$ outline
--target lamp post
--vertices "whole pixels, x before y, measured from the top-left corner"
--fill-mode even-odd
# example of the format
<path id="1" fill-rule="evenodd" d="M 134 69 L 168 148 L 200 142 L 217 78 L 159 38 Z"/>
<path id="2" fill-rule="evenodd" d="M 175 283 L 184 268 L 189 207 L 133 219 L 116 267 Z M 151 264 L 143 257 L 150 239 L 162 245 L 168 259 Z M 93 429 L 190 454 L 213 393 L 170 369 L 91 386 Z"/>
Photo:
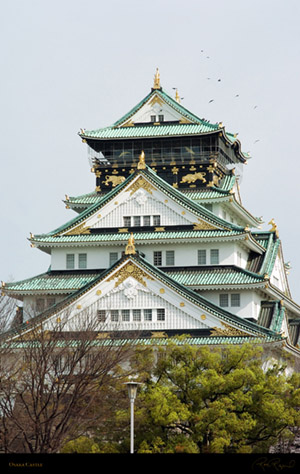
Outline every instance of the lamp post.
<path id="1" fill-rule="evenodd" d="M 128 394 L 130 401 L 130 415 L 131 420 L 130 425 L 130 453 L 134 453 L 134 404 L 137 392 L 138 385 L 140 385 L 139 383 L 131 381 L 126 383 L 128 390 Z"/>

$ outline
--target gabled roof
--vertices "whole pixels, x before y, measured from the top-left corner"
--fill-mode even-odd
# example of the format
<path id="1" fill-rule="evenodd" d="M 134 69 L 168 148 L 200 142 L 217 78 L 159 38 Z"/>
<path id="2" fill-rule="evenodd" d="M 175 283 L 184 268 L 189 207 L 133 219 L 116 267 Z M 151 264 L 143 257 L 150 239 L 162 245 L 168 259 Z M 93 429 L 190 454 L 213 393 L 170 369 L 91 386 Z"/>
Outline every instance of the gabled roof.
<path id="1" fill-rule="evenodd" d="M 135 172 L 128 176 L 125 181 L 114 188 L 99 200 L 79 214 L 79 215 L 56 229 L 46 234 L 41 234 L 34 236 L 30 239 L 33 242 L 38 240 L 42 237 L 63 235 L 72 229 L 76 229 L 77 226 L 82 225 L 91 216 L 95 214 L 104 206 L 113 199 L 120 193 L 125 190 L 134 180 L 141 176 L 175 201 L 180 204 L 183 208 L 187 209 L 196 214 L 199 218 L 221 230 L 225 230 L 243 232 L 243 228 L 225 220 L 217 216 L 199 204 L 190 199 L 166 182 L 147 166 L 143 169 L 136 169 Z"/>
<path id="2" fill-rule="evenodd" d="M 199 311 L 205 311 L 213 317 L 220 321 L 220 326 L 230 327 L 235 331 L 237 336 L 245 335 L 243 336 L 261 337 L 274 340 L 281 340 L 282 336 L 257 324 L 233 314 L 214 304 L 194 291 L 185 287 L 157 268 L 142 258 L 137 254 L 125 255 L 111 267 L 93 280 L 58 303 L 34 318 L 28 321 L 17 330 L 10 330 L 4 337 L 20 334 L 20 329 L 27 331 L 44 321 L 52 317 L 56 317 L 59 312 L 64 310 L 72 304 L 77 304 L 77 300 L 88 293 L 102 282 L 112 281 L 117 278 L 123 281 L 130 276 L 133 278 L 144 278 L 155 281 L 166 286 L 186 302 L 199 307 Z M 161 296 L 166 292 L 159 291 Z M 186 306 L 183 302 L 181 305 Z M 125 275 L 121 272 L 125 271 Z"/>
<path id="3" fill-rule="evenodd" d="M 216 199 L 231 196 L 231 191 L 234 185 L 237 177 L 233 174 L 229 175 L 225 175 L 223 179 L 219 183 L 218 187 L 214 185 L 208 188 L 202 188 L 195 190 L 187 189 L 181 190 L 180 188 L 179 192 L 181 192 L 190 199 L 193 200 L 198 201 Z M 74 209 L 77 213 L 100 201 L 107 193 L 100 194 L 96 191 L 92 191 L 92 192 L 77 196 L 66 196 L 66 199 L 64 201 L 67 207 Z"/>
<path id="4" fill-rule="evenodd" d="M 204 119 L 197 116 L 184 107 L 176 100 L 175 100 L 161 88 L 153 88 L 141 101 L 122 117 L 110 126 L 93 130 L 81 130 L 78 135 L 86 141 L 93 140 L 122 139 L 165 137 L 173 137 L 203 135 L 214 133 L 222 133 L 223 137 L 229 146 L 235 144 L 237 145 L 237 155 L 243 163 L 247 160 L 248 154 L 241 152 L 241 145 L 235 134 L 225 132 L 225 129 L 221 123 L 211 123 Z M 135 121 L 136 116 L 145 108 L 155 101 L 175 112 L 176 119 L 168 121 L 167 123 L 146 123 Z"/>

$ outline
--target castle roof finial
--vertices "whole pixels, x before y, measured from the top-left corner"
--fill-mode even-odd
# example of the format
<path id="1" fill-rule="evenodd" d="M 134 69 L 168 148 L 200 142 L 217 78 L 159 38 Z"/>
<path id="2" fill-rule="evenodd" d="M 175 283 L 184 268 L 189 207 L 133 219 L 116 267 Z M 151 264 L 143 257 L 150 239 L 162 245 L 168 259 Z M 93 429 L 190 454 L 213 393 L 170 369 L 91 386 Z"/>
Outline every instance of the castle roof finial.
<path id="1" fill-rule="evenodd" d="M 176 100 L 179 104 L 180 102 L 180 97 L 178 91 L 178 89 L 176 89 L 175 101 Z"/>
<path id="2" fill-rule="evenodd" d="M 156 72 L 154 78 L 154 79 L 153 89 L 161 89 L 160 80 L 160 75 L 159 70 L 160 69 L 156 68 Z"/>
<path id="3" fill-rule="evenodd" d="M 132 231 L 128 240 L 128 243 L 125 250 L 125 255 L 132 255 L 136 254 L 135 245 L 133 234 Z"/>

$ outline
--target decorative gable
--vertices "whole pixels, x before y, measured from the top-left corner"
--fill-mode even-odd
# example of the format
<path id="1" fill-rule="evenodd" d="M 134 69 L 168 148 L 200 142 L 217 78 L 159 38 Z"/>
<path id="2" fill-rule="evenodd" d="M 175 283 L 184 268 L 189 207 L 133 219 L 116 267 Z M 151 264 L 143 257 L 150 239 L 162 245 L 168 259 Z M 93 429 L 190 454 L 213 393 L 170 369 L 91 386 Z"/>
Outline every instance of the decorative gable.
<path id="1" fill-rule="evenodd" d="M 224 335 L 255 337 L 259 336 L 263 337 L 274 336 L 273 332 L 234 315 L 220 308 L 194 292 L 183 287 L 147 262 L 135 254 L 134 239 L 129 239 L 127 248 L 129 255 L 125 256 L 120 260 L 108 271 L 83 288 L 37 318 L 37 324 L 44 320 L 45 329 L 52 326 L 55 321 L 66 322 L 65 330 L 73 331 L 86 326 L 87 322 L 95 322 L 95 331 L 180 331 L 197 329 L 205 331 L 207 336 Z"/>
<path id="2" fill-rule="evenodd" d="M 205 218 L 205 215 L 200 217 L 201 211 L 200 207 L 195 210 L 185 201 L 185 205 L 158 186 L 144 174 L 137 172 L 134 178 L 129 180 L 126 186 L 123 185 L 119 192 L 116 191 L 106 203 L 95 207 L 95 211 L 83 221 L 64 232 L 61 234 L 70 235 L 89 233 L 90 229 L 111 228 L 123 228 L 137 226 L 162 226 L 193 225 L 195 230 L 213 230 L 225 228 L 220 225 L 216 225 Z M 126 218 L 130 218 L 131 222 L 126 221 Z"/>
<path id="3" fill-rule="evenodd" d="M 171 105 L 167 104 L 162 95 L 157 92 L 151 95 L 147 102 L 139 109 L 126 121 L 119 126 L 124 127 L 147 123 L 158 124 L 164 122 L 166 122 L 193 123 L 185 117 L 178 111 L 174 109 Z"/>

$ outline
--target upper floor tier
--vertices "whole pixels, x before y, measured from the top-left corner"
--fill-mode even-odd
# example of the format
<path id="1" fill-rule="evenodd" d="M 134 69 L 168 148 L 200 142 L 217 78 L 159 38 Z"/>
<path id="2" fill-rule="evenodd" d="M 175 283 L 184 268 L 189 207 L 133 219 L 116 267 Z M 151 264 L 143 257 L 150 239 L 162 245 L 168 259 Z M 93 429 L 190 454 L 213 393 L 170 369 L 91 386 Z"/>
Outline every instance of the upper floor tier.
<path id="1" fill-rule="evenodd" d="M 238 174 L 242 174 L 242 165 L 247 162 L 248 155 L 241 151 L 241 145 L 235 134 L 228 133 L 221 123 L 211 123 L 203 118 L 198 117 L 182 106 L 178 96 L 174 99 L 164 91 L 160 85 L 151 88 L 151 92 L 130 111 L 112 125 L 104 128 L 93 130 L 82 129 L 79 134 L 84 142 L 88 144 L 88 155 L 92 171 L 96 173 L 96 185 L 99 192 L 108 191 L 115 185 L 116 179 L 123 179 L 133 172 L 138 165 L 140 154 L 144 153 L 146 164 L 157 172 L 159 176 L 175 187 L 183 188 L 192 187 L 203 187 L 215 185 L 233 168 L 237 168 Z M 115 180 L 110 179 L 113 170 Z"/>

